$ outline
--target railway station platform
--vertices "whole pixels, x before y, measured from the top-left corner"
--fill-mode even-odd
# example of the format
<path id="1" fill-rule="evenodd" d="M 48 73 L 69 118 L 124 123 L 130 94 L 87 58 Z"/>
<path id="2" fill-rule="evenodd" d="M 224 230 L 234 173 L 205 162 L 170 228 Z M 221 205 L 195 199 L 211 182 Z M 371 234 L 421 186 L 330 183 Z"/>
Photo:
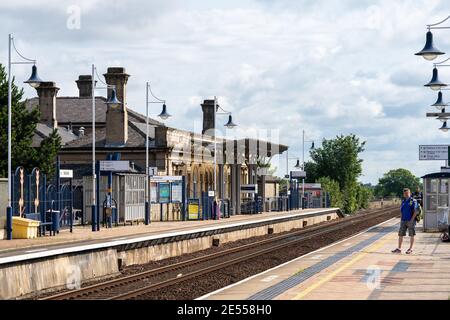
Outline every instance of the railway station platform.
<path id="1" fill-rule="evenodd" d="M 446 300 L 450 299 L 450 245 L 440 241 L 440 234 L 432 233 L 423 233 L 421 226 L 418 226 L 414 253 L 410 255 L 404 254 L 409 247 L 409 238 L 405 237 L 402 254 L 392 254 L 392 250 L 397 248 L 399 219 L 392 219 L 357 235 L 311 253 L 247 279 L 199 298 L 199 300 Z"/>
<path id="2" fill-rule="evenodd" d="M 32 239 L 0 240 L 0 281 L 0 298 L 6 299 L 29 295 L 42 290 L 47 291 L 57 290 L 66 286 L 68 280 L 76 276 L 78 282 L 83 283 L 90 280 L 110 277 L 118 274 L 123 266 L 143 264 L 211 248 L 216 243 L 225 243 L 275 233 L 279 233 L 301 228 L 336 219 L 342 215 L 339 209 L 330 208 L 326 209 L 311 209 L 286 212 L 277 212 L 254 215 L 242 215 L 220 220 L 174 222 L 153 222 L 148 226 L 143 225 L 125 226 L 108 229 L 103 228 L 98 232 L 92 232 L 90 226 L 75 228 L 73 233 L 62 231 L 55 237 L 43 237 Z"/>

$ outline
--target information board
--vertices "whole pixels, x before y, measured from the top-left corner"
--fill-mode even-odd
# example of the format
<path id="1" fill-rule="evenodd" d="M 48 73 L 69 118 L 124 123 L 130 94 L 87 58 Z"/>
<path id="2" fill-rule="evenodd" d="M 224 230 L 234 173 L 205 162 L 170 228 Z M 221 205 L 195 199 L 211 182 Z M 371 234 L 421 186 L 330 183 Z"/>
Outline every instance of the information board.
<path id="1" fill-rule="evenodd" d="M 129 171 L 130 166 L 129 165 L 129 161 L 100 161 L 100 171 Z"/>
<path id="2" fill-rule="evenodd" d="M 419 155 L 420 161 L 426 161 L 445 160 L 449 160 L 449 158 L 450 146 L 446 145 L 421 145 L 419 148 Z"/>
<path id="3" fill-rule="evenodd" d="M 158 188 L 158 197 L 159 203 L 170 203 L 170 183 L 160 182 Z"/>
<path id="4" fill-rule="evenodd" d="M 150 182 L 150 199 L 151 203 L 157 203 L 158 201 L 158 184 L 155 182 Z"/>
<path id="5" fill-rule="evenodd" d="M 200 212 L 199 207 L 200 207 L 198 199 L 188 199 L 188 220 L 200 220 Z"/>
<path id="6" fill-rule="evenodd" d="M 181 203 L 182 201 L 182 183 L 180 182 L 172 182 L 171 189 L 171 201 L 174 203 Z"/>

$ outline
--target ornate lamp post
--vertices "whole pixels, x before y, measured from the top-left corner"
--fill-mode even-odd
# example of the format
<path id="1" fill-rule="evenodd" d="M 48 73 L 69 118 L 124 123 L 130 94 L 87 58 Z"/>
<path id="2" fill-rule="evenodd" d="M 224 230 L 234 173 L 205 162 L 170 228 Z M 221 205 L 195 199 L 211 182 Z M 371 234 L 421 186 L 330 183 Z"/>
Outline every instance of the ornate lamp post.
<path id="1" fill-rule="evenodd" d="M 39 77 L 37 73 L 36 60 L 27 58 L 20 53 L 17 49 L 14 42 L 14 37 L 9 33 L 8 40 L 8 169 L 8 198 L 6 216 L 7 239 L 12 241 L 12 65 L 21 64 L 32 64 L 32 73 L 29 79 L 24 82 L 30 85 L 31 87 L 36 88 L 43 82 Z M 12 49 L 23 60 L 19 61 L 12 61 Z"/>

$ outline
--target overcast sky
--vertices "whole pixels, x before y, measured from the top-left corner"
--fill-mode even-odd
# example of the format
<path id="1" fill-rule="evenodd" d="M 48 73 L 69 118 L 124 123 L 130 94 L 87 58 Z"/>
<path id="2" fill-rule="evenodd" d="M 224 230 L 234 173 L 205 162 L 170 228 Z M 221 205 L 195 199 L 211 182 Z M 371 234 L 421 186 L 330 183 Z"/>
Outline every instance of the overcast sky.
<path id="1" fill-rule="evenodd" d="M 17 0 L 0 2 L 0 63 L 7 63 L 7 33 L 13 33 L 19 50 L 25 55 L 37 59 L 41 78 L 56 82 L 61 89 L 58 96 L 73 96 L 78 94 L 75 81 L 79 74 L 89 74 L 91 64 L 96 63 L 100 74 L 109 66 L 123 66 L 131 76 L 128 85 L 128 106 L 140 112 L 145 112 L 145 82 L 150 81 L 155 94 L 165 99 L 172 117 L 166 124 L 190 130 L 201 130 L 201 110 L 199 103 L 204 99 L 218 96 L 221 106 L 231 111 L 240 129 L 236 133 L 242 137 L 248 128 L 264 135 L 264 130 L 270 130 L 269 137 L 291 147 L 289 157 L 301 157 L 301 131 L 306 130 L 308 141 L 353 133 L 367 141 L 361 181 L 375 183 L 387 170 L 404 167 L 419 175 L 438 170 L 443 162 L 418 162 L 418 144 L 447 144 L 450 137 L 438 130 L 440 123 L 424 116 L 438 95 L 422 86 L 431 78 L 432 65 L 412 54 L 423 48 L 427 24 L 441 20 L 450 14 L 450 3 L 446 0 L 276 0 L 167 0 L 137 1 L 87 0 L 83 1 Z M 449 31 L 435 31 L 435 43 L 441 50 L 450 51 Z M 14 73 L 18 80 L 26 80 L 30 69 L 25 66 L 15 66 Z M 286 172 L 285 159 L 275 163 L 281 176 Z M 450 70 L 442 69 L 441 76 L 444 81 L 450 79 Z M 159 107 L 152 105 L 152 116 L 160 113 Z M 27 97 L 36 96 L 31 88 L 26 88 Z M 80 20 L 75 19 L 79 10 Z M 296 165 L 293 158 L 289 165 Z"/>

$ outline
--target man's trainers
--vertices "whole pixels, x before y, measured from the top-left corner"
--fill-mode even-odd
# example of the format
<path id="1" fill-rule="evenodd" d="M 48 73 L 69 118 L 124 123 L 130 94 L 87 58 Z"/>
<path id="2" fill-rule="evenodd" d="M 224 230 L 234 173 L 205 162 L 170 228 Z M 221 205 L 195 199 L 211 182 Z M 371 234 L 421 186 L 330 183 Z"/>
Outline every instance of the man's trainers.
<path id="1" fill-rule="evenodd" d="M 401 250 L 397 248 L 398 249 L 393 250 L 392 253 L 399 254 L 401 253 Z"/>

